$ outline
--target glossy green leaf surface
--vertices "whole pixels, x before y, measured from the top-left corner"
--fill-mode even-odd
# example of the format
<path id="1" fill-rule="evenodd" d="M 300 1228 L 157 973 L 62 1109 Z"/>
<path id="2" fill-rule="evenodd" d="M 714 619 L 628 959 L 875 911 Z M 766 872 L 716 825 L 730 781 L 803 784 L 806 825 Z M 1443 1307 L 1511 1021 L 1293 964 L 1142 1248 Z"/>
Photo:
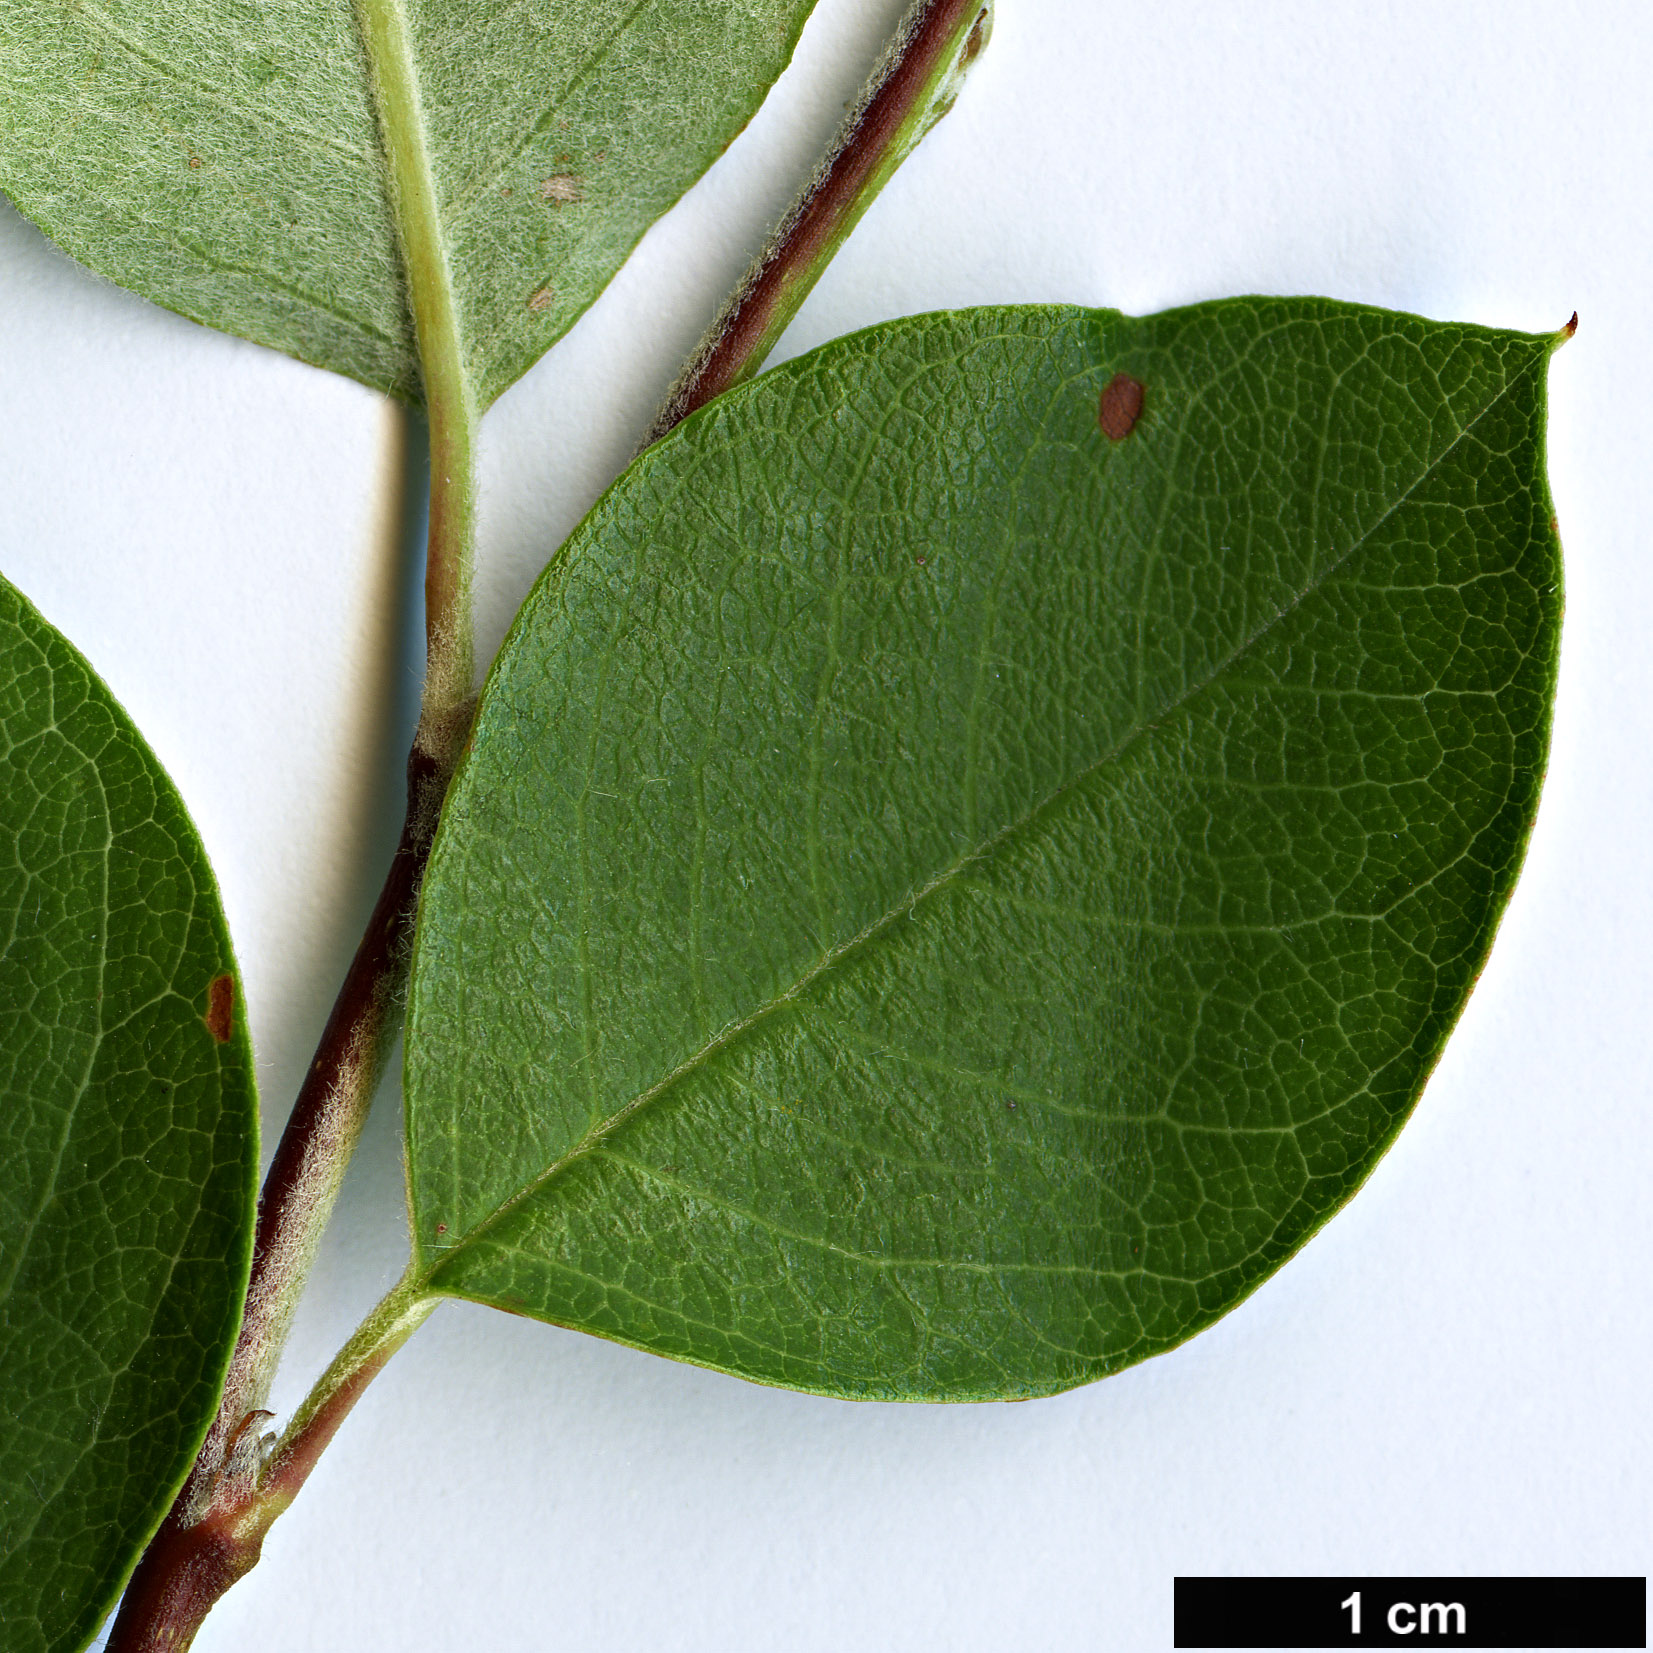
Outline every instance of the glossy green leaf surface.
<path id="1" fill-rule="evenodd" d="M 239 1321 L 250 1256 L 257 1146 L 253 1065 L 231 948 L 214 881 L 197 835 L 159 764 L 88 664 L 7 583 L 0 579 L 0 1420 L 0 1642 L 11 1653 L 79 1648 L 91 1636 L 181 1482 L 210 1420 Z"/>
<path id="2" fill-rule="evenodd" d="M 375 85 L 388 71 L 370 60 L 362 24 L 377 15 L 407 47 L 417 108 L 389 113 L 421 152 L 458 313 L 461 346 L 478 405 L 484 407 L 558 339 L 601 290 L 643 232 L 712 162 L 750 117 L 787 60 L 813 0 L 360 0 L 304 0 L 273 6 L 248 0 L 19 0 L 0 9 L 0 187 L 55 240 L 92 268 L 176 311 L 416 401 L 421 385 Z"/>
<path id="3" fill-rule="evenodd" d="M 1555 342 L 1311 300 L 1244 299 L 1148 317 L 1037 307 L 918 317 L 836 342 L 720 400 L 641 458 L 591 513 L 533 591 L 496 665 L 434 855 L 421 911 L 405 1066 L 415 1248 L 427 1285 L 768 1382 L 852 1397 L 961 1398 L 1045 1394 L 1172 1347 L 1236 1304 L 1353 1193 L 1407 1116 L 1478 973 L 1524 852 L 1545 759 L 1560 615 L 1560 560 L 1542 467 L 1546 361 Z"/>

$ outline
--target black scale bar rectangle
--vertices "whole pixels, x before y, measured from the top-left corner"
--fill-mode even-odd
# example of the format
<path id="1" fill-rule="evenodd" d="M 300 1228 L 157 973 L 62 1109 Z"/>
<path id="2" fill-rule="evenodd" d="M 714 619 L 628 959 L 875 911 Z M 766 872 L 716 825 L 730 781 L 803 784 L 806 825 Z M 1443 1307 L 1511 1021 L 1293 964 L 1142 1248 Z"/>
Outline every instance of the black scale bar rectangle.
<path id="1" fill-rule="evenodd" d="M 1646 1648 L 1646 1578 L 1179 1578 L 1175 1580 L 1175 1647 L 1180 1648 L 1326 1648 L 1380 1646 L 1520 1649 Z"/>

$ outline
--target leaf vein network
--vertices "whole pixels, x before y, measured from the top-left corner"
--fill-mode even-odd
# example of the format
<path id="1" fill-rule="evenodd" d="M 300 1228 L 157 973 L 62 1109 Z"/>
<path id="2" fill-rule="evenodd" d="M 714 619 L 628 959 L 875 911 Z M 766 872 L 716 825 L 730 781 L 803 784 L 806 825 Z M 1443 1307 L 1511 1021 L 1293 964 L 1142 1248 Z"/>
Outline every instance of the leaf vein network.
<path id="1" fill-rule="evenodd" d="M 1285 619 L 1331 579 L 1415 496 L 1488 414 L 1512 393 L 1524 377 L 1538 371 L 1538 362 L 1526 364 L 1500 386 L 1390 504 L 1369 526 L 1211 669 L 1068 780 L 972 850 L 966 851 L 917 889 L 816 961 L 796 982 L 714 1036 L 655 1083 L 594 1123 L 573 1147 L 433 1256 L 425 1271 L 427 1278 L 547 1187 L 559 1175 L 611 1138 L 621 1127 L 783 1009 L 798 1003 L 820 978 L 856 954 L 934 894 L 949 886 L 966 868 L 981 861 L 1034 824 L 1061 801 L 1215 684 L 1233 663 L 1247 655 Z"/>

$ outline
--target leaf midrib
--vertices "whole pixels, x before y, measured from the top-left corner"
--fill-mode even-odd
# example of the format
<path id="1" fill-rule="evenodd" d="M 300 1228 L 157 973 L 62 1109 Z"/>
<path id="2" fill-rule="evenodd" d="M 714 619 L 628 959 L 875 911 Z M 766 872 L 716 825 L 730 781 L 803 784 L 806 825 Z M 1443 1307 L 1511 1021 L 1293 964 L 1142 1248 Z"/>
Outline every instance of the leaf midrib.
<path id="1" fill-rule="evenodd" d="M 1299 591 L 1214 666 L 1046 796 L 818 960 L 793 985 L 711 1038 L 655 1083 L 586 1131 L 575 1145 L 441 1251 L 422 1273 L 424 1285 L 434 1288 L 439 1272 L 572 1166 L 590 1154 L 641 1111 L 783 1009 L 798 1002 L 821 977 L 874 941 L 901 918 L 1013 837 L 1033 826 L 1039 818 L 1106 766 L 1119 760 L 1135 743 L 1200 696 L 1345 567 L 1446 463 L 1486 416 L 1543 364 L 1537 355 L 1504 383 L 1394 500 L 1347 548 L 1311 577 Z M 428 1247 L 416 1232 L 413 1244 L 421 1258 Z"/>
<path id="2" fill-rule="evenodd" d="M 407 303 L 414 330 L 425 404 L 433 425 L 433 445 L 438 421 L 465 427 L 466 441 L 474 414 L 474 393 L 463 347 L 459 312 L 454 290 L 447 231 L 438 196 L 428 128 L 406 10 L 402 0 L 357 0 L 358 29 L 368 58 L 387 165 L 387 196 L 401 247 Z"/>

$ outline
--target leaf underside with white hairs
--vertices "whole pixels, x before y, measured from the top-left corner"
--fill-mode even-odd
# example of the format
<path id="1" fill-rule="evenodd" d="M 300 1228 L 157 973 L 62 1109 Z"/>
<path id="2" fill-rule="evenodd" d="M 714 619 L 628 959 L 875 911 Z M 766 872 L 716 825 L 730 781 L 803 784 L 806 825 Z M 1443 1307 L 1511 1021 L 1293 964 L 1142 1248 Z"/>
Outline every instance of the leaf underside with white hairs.
<path id="1" fill-rule="evenodd" d="M 81 262 L 171 309 L 416 401 L 420 376 L 370 65 L 352 0 L 295 0 L 277 7 L 245 0 L 17 0 L 0 11 L 0 188 Z M 417 146 L 424 152 L 457 307 L 464 366 L 484 408 L 558 339 L 600 292 L 641 235 L 728 146 L 786 64 L 814 0 L 362 0 L 386 13 L 406 45 L 419 100 Z"/>

